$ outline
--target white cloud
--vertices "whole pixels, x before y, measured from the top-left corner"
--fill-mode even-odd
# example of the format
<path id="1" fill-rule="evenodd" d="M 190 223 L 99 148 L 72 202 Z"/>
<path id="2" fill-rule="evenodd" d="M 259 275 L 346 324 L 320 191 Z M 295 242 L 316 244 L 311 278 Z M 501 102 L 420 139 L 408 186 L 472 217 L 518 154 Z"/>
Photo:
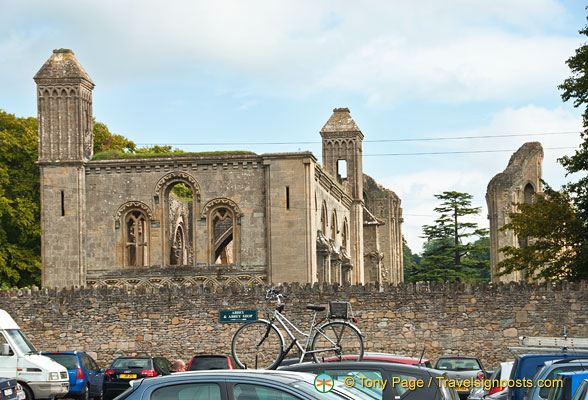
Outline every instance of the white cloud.
<path id="1" fill-rule="evenodd" d="M 465 154 L 451 156 L 435 156 L 436 165 L 429 162 L 422 162 L 426 159 L 422 156 L 417 163 L 406 163 L 406 173 L 390 176 L 374 175 L 377 180 L 392 190 L 401 198 L 404 215 L 403 231 L 412 252 L 421 252 L 424 241 L 421 237 L 423 224 L 432 225 L 436 217 L 433 209 L 441 203 L 433 195 L 448 191 L 466 192 L 474 196 L 472 202 L 472 206 L 482 206 L 482 212 L 475 220 L 482 227 L 488 227 L 485 194 L 487 185 L 493 176 L 503 171 L 507 165 L 512 152 Z M 531 105 L 517 109 L 506 109 L 494 115 L 490 124 L 474 129 L 456 133 L 451 136 L 478 136 L 533 133 L 578 132 L 582 129 L 581 119 L 578 115 L 559 107 L 551 110 Z M 568 147 L 576 149 L 580 143 L 579 133 L 574 134 L 497 138 L 434 142 L 435 151 L 462 151 L 492 149 L 516 150 L 526 141 L 540 141 L 544 148 L 543 177 L 553 188 L 558 188 L 566 181 L 565 172 L 556 160 L 564 154 L 574 154 L 572 149 L 551 150 L 553 148 Z"/>
<path id="2" fill-rule="evenodd" d="M 33 36 L 34 44 L 22 47 L 36 52 L 12 53 L 22 65 L 41 65 L 53 47 L 70 47 L 83 56 L 82 63 L 102 82 L 141 79 L 168 74 L 169 80 L 179 71 L 193 80 L 206 80 L 220 70 L 227 70 L 262 93 L 288 97 L 306 95 L 320 90 L 345 89 L 361 95 L 374 105 L 388 105 L 396 99 L 421 96 L 443 102 L 493 99 L 542 93 L 568 73 L 563 62 L 578 44 L 579 40 L 544 34 L 544 30 L 565 23 L 566 12 L 558 2 L 550 0 L 487 1 L 449 0 L 444 2 L 425 0 L 392 4 L 388 1 L 370 2 L 369 6 L 350 1 L 318 3 L 310 0 L 294 2 L 220 0 L 216 1 L 177 1 L 164 3 L 153 1 L 120 1 L 84 2 L 57 0 L 47 4 L 29 1 L 13 2 L 7 5 L 4 14 L 5 25 L 0 31 L 8 39 L 0 40 L 0 48 L 9 50 L 6 43 L 17 38 L 16 48 L 31 39 L 30 32 L 42 26 L 53 34 Z M 40 54 L 38 48 L 48 48 Z"/>

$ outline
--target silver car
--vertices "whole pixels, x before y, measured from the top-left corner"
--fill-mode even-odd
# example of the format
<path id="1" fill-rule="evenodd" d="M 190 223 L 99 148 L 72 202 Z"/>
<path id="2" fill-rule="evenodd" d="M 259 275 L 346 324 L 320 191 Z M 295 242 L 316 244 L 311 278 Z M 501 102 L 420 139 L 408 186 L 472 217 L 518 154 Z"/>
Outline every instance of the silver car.
<path id="1" fill-rule="evenodd" d="M 170 375 L 132 381 L 129 389 L 117 397 L 117 400 L 262 400 L 266 399 L 283 400 L 356 400 L 365 399 L 365 395 L 361 392 L 352 388 L 348 388 L 339 382 L 325 379 L 315 382 L 320 377 L 311 374 L 282 371 L 254 370 L 213 370 L 207 371 L 180 372 Z"/>

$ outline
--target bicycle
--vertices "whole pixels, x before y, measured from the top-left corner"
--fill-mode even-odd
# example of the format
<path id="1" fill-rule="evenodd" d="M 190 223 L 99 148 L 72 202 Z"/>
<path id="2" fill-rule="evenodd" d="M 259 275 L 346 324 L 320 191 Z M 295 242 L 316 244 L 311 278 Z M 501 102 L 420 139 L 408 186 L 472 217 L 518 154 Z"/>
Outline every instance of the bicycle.
<path id="1" fill-rule="evenodd" d="M 233 338 L 231 348 L 233 359 L 240 368 L 271 369 L 276 369 L 292 348 L 296 345 L 300 352 L 299 363 L 303 361 L 307 355 L 311 355 L 314 362 L 319 362 L 318 353 L 324 353 L 340 361 L 344 359 L 362 360 L 364 351 L 363 339 L 360 330 L 348 321 L 347 307 L 350 303 L 330 303 L 329 315 L 317 322 L 317 314 L 325 310 L 324 306 L 307 305 L 307 309 L 314 311 L 312 322 L 308 333 L 304 333 L 299 329 L 282 314 L 284 307 L 281 301 L 285 296 L 275 289 L 267 289 L 266 294 L 266 300 L 276 299 L 277 303 L 270 320 L 261 319 L 246 323 L 238 329 Z M 284 349 L 284 338 L 278 326 L 273 322 L 278 322 L 292 340 L 288 348 Z M 299 342 L 288 326 L 307 339 L 304 348 Z M 353 317 L 354 323 L 358 320 Z M 342 305 L 346 308 L 343 312 Z M 334 321 L 331 319 L 343 319 Z"/>

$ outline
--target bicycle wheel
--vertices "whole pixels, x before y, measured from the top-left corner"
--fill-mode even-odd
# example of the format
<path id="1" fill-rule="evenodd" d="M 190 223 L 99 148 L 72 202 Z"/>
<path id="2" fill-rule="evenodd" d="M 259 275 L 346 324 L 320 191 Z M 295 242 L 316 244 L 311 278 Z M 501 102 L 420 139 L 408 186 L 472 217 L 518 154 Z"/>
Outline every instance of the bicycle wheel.
<path id="1" fill-rule="evenodd" d="M 347 322 L 337 321 L 328 322 L 318 328 L 313 338 L 311 346 L 311 351 L 320 351 L 312 354 L 315 362 L 319 362 L 325 359 L 329 359 L 329 361 L 353 360 L 362 361 L 364 350 L 363 340 L 360 332 L 353 326 Z"/>
<path id="2" fill-rule="evenodd" d="M 264 320 L 258 320 L 246 324 L 240 327 L 233 337 L 231 349 L 233 357 L 236 363 L 240 368 L 263 369 L 273 369 L 277 368 L 279 359 L 284 349 L 284 341 L 282 335 L 274 325 Z"/>

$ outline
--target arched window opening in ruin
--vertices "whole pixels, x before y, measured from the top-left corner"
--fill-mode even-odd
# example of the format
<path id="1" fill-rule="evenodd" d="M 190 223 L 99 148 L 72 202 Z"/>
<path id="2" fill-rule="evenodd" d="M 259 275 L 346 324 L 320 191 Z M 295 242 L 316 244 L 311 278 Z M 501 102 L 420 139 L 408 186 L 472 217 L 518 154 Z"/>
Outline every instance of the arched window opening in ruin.
<path id="1" fill-rule="evenodd" d="M 342 246 L 341 244 L 342 249 L 346 252 L 348 251 L 348 227 L 347 220 L 345 219 L 343 224 L 342 237 Z"/>
<path id="2" fill-rule="evenodd" d="M 211 216 L 213 236 L 212 242 L 214 251 L 214 264 L 220 265 L 233 264 L 234 260 L 234 218 L 232 211 L 230 209 L 221 207 L 214 210 Z"/>
<path id="3" fill-rule="evenodd" d="M 170 265 L 185 265 L 187 260 L 187 254 L 186 250 L 185 241 L 184 230 L 182 224 L 179 224 L 177 227 L 173 242 L 172 247 L 170 254 Z"/>
<path id="4" fill-rule="evenodd" d="M 335 240 L 336 239 L 337 231 L 337 222 L 336 211 L 333 211 L 332 217 L 331 230 L 331 239 Z"/>
<path id="5" fill-rule="evenodd" d="M 328 220 L 326 204 L 327 203 L 323 202 L 321 212 L 320 227 L 321 225 L 321 231 L 325 236 L 327 233 L 327 218 Z"/>
<path id="6" fill-rule="evenodd" d="M 525 186 L 523 194 L 523 203 L 527 204 L 531 204 L 533 202 L 533 198 L 535 193 L 533 186 L 529 183 Z"/>
<path id="7" fill-rule="evenodd" d="M 167 258 L 169 261 L 169 265 L 189 265 L 193 264 L 194 256 L 194 245 L 193 241 L 194 233 L 194 193 L 192 187 L 186 182 L 180 180 L 169 185 L 165 190 L 166 222 L 165 238 Z"/>
<path id="8" fill-rule="evenodd" d="M 124 264 L 131 267 L 148 265 L 148 256 L 149 248 L 148 244 L 149 232 L 148 233 L 149 222 L 146 216 L 143 212 L 136 210 L 131 210 L 125 217 L 125 230 L 124 234 L 125 240 L 125 251 Z"/>

